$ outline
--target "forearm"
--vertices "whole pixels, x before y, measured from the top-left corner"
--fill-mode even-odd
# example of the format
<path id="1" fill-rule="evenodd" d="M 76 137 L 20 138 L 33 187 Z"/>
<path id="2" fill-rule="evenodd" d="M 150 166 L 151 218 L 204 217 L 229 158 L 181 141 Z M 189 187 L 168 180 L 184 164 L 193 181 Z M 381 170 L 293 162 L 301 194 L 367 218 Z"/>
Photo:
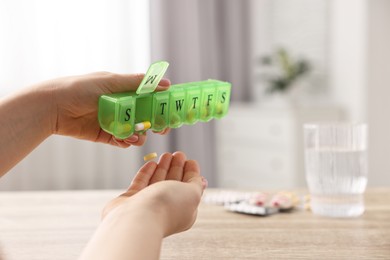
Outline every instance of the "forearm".
<path id="1" fill-rule="evenodd" d="M 1 160 L 0 167 L 0 177 L 4 174 L 20 161 L 52 133 L 52 127 L 55 113 L 53 113 L 52 108 L 51 88 L 48 86 L 40 86 L 21 91 L 15 94 L 5 97 L 0 100 L 0 120 L 1 124 L 0 131 L 0 156 Z"/>
<path id="2" fill-rule="evenodd" d="M 113 212 L 108 215 L 100 225 L 85 249 L 80 259 L 84 260 L 117 259 L 115 260 L 143 259 L 147 260 L 152 259 L 159 259 L 160 252 L 163 235 L 162 227 L 158 220 L 159 216 L 139 209 L 134 209 L 133 213 L 124 214 Z"/>

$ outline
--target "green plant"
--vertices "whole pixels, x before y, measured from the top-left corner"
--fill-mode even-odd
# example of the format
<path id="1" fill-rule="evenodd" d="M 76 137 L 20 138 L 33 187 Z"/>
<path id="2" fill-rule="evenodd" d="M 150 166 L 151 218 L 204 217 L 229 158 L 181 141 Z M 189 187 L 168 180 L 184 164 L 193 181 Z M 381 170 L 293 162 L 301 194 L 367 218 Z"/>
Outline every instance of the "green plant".
<path id="1" fill-rule="evenodd" d="M 294 84 L 298 79 L 302 78 L 309 73 L 311 69 L 310 65 L 308 61 L 303 59 L 292 59 L 285 49 L 281 48 L 272 55 L 261 57 L 260 62 L 264 70 L 270 69 L 267 73 L 262 73 L 261 78 L 267 82 L 268 86 L 266 90 L 267 93 L 280 92 L 285 92 L 289 90 Z"/>

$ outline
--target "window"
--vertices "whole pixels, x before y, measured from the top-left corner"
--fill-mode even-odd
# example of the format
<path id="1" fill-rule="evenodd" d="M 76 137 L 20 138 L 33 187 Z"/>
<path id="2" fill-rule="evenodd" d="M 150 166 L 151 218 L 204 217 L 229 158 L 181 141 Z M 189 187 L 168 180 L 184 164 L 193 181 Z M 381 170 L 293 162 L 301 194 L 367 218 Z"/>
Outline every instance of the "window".
<path id="1" fill-rule="evenodd" d="M 108 71 L 120 73 L 144 72 L 150 63 L 149 8 L 149 1 L 125 1 L 93 0 L 81 1 L 74 0 L 62 1 L 38 0 L 33 1 L 25 0 L 17 0 L 13 1 L 0 1 L 0 96 L 22 87 L 41 81 L 56 77 L 70 75 L 87 73 L 95 71 Z"/>

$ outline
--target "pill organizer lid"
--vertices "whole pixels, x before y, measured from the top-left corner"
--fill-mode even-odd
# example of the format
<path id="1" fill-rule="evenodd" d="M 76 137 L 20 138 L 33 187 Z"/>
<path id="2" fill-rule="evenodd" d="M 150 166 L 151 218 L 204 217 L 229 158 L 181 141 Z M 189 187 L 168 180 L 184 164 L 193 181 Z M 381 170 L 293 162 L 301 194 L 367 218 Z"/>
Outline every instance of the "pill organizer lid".
<path id="1" fill-rule="evenodd" d="M 137 94 L 141 94 L 150 93 L 154 91 L 157 88 L 158 84 L 165 73 L 169 65 L 169 63 L 165 61 L 159 61 L 152 64 L 151 64 L 148 70 L 141 83 L 136 91 Z"/>

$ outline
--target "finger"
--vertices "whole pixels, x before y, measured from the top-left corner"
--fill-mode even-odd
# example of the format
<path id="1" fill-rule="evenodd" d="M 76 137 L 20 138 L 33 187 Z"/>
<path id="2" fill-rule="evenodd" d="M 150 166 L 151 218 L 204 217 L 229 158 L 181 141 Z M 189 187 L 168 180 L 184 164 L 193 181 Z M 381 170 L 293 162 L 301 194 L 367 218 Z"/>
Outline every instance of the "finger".
<path id="1" fill-rule="evenodd" d="M 141 82 L 144 77 L 144 74 L 124 74 L 104 73 L 100 73 L 101 77 L 102 77 L 106 80 L 104 85 L 107 89 L 109 92 L 113 93 L 130 91 L 134 91 L 137 89 Z"/>
<path id="2" fill-rule="evenodd" d="M 144 78 L 145 74 L 141 73 L 135 74 L 119 74 L 103 72 L 104 73 L 100 73 L 107 81 L 106 87 L 111 93 L 131 91 L 135 91 L 139 86 Z M 160 80 L 159 84 L 156 89 L 156 91 L 163 91 L 169 89 L 171 83 L 169 79 L 164 78 Z"/>
<path id="3" fill-rule="evenodd" d="M 118 139 L 113 136 L 112 136 L 110 144 L 123 148 L 127 148 L 131 145 L 129 144 L 124 142 L 124 140 L 122 140 Z"/>
<path id="4" fill-rule="evenodd" d="M 157 134 L 164 135 L 168 134 L 170 132 L 171 128 L 167 128 L 161 131 L 152 131 Z"/>
<path id="5" fill-rule="evenodd" d="M 139 136 L 135 134 L 133 135 L 132 135 L 129 137 L 123 140 L 126 143 L 130 145 L 133 145 L 139 141 Z"/>
<path id="6" fill-rule="evenodd" d="M 166 78 L 162 78 L 159 83 L 158 85 L 162 87 L 169 87 L 171 84 L 170 80 Z"/>
<path id="7" fill-rule="evenodd" d="M 142 134 L 135 134 L 138 136 L 138 140 L 135 142 L 130 144 L 136 146 L 141 146 L 145 143 L 147 138 L 146 133 L 146 132 Z"/>
<path id="8" fill-rule="evenodd" d="M 187 159 L 185 154 L 184 153 L 179 151 L 174 153 L 173 156 L 169 171 L 168 172 L 166 180 L 176 180 L 181 181 L 183 177 L 184 168 L 186 160 Z"/>
<path id="9" fill-rule="evenodd" d="M 114 144 L 112 140 L 112 135 L 106 132 L 102 129 L 100 128 L 97 136 L 95 140 L 95 142 L 99 142 L 109 144 L 116 145 L 116 143 Z"/>
<path id="10" fill-rule="evenodd" d="M 206 189 L 208 185 L 208 183 L 207 179 L 203 176 L 201 176 L 201 178 L 203 189 Z"/>
<path id="11" fill-rule="evenodd" d="M 139 169 L 139 170 L 130 185 L 127 190 L 116 198 L 114 199 L 108 204 L 106 206 L 103 210 L 102 214 L 102 218 L 103 218 L 114 208 L 121 204 L 124 200 L 140 191 L 149 185 L 150 179 L 154 172 L 157 166 L 155 162 L 151 161 L 146 163 Z"/>
<path id="12" fill-rule="evenodd" d="M 155 91 L 163 91 L 169 89 L 169 88 L 171 84 L 170 80 L 165 78 L 162 78 L 159 83 Z"/>
<path id="13" fill-rule="evenodd" d="M 148 186 L 153 175 L 154 174 L 157 167 L 157 163 L 152 161 L 148 161 L 150 162 L 145 163 L 139 170 L 132 181 L 127 191 L 120 196 L 130 196 L 143 189 Z"/>
<path id="14" fill-rule="evenodd" d="M 133 144 L 133 143 L 126 139 L 122 140 L 116 138 L 112 135 L 100 129 L 99 133 L 96 139 L 95 138 L 95 142 L 99 142 L 108 144 L 119 147 L 124 148 L 126 148 Z M 136 137 L 138 142 L 138 136 L 135 137 L 135 138 L 131 139 L 133 137 L 131 137 L 127 138 L 134 141 Z"/>
<path id="15" fill-rule="evenodd" d="M 207 181 L 204 177 L 200 175 L 200 168 L 196 160 L 187 160 L 184 169 L 183 182 L 188 183 L 194 184 L 201 189 L 201 193 L 203 193 L 203 191 L 207 186 Z"/>
<path id="16" fill-rule="evenodd" d="M 161 181 L 165 180 L 169 169 L 171 164 L 172 158 L 172 154 L 168 153 L 163 153 L 165 154 L 161 155 L 155 172 L 150 182 L 152 184 Z"/>
<path id="17" fill-rule="evenodd" d="M 171 130 L 171 128 L 166 128 L 163 132 L 162 134 L 164 135 L 169 133 Z"/>
<path id="18" fill-rule="evenodd" d="M 207 188 L 208 184 L 207 180 L 202 176 L 195 176 L 188 180 L 187 183 L 197 187 L 198 190 L 200 190 L 200 195 L 204 193 L 202 192 Z"/>
<path id="19" fill-rule="evenodd" d="M 198 163 L 194 160 L 187 160 L 184 167 L 184 172 L 182 181 L 184 182 L 188 182 L 193 178 L 197 177 L 201 177 L 200 172 L 200 168 Z"/>

